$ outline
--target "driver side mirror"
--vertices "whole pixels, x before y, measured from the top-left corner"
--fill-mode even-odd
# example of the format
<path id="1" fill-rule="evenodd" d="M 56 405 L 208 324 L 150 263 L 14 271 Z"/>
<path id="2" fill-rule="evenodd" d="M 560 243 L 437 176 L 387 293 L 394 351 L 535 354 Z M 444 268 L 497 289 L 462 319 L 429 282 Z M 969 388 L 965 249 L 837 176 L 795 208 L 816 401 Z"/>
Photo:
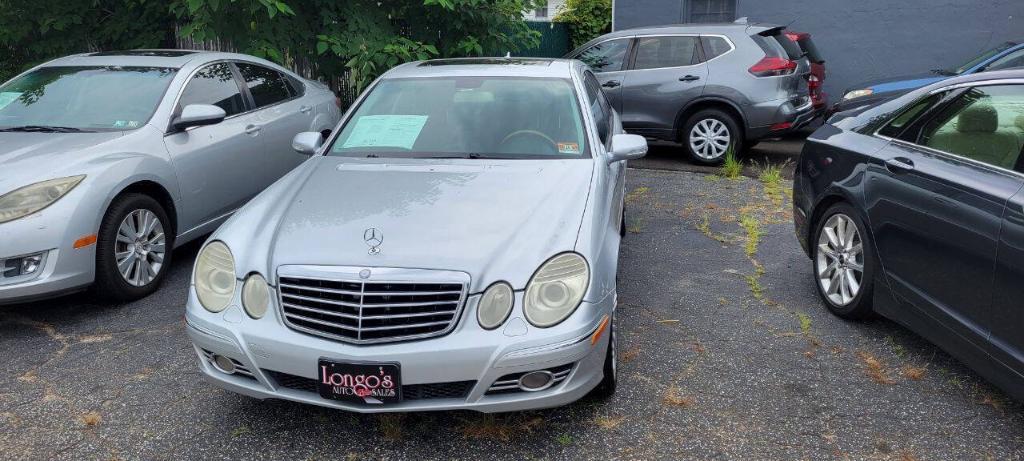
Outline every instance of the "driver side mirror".
<path id="1" fill-rule="evenodd" d="M 182 131 L 190 127 L 211 125 L 220 123 L 225 119 L 227 115 L 224 109 L 214 105 L 198 104 L 190 104 L 183 108 L 180 115 L 174 118 L 172 122 L 172 127 L 177 131 Z"/>
<path id="2" fill-rule="evenodd" d="M 612 139 L 612 147 L 609 153 L 608 162 L 610 163 L 641 158 L 645 156 L 648 150 L 647 140 L 642 136 L 631 134 L 615 134 Z"/>
<path id="3" fill-rule="evenodd" d="M 324 140 L 322 134 L 318 132 L 303 132 L 296 135 L 293 139 L 292 146 L 295 151 L 301 154 L 311 156 L 315 154 L 322 147 Z"/>

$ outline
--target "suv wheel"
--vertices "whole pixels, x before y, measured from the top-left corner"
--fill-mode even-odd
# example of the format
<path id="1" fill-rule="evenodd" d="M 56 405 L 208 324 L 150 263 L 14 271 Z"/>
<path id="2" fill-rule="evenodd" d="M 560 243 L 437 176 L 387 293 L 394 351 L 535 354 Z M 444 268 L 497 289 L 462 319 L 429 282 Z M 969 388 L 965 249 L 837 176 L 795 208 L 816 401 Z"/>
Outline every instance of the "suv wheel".
<path id="1" fill-rule="evenodd" d="M 699 164 L 710 165 L 718 165 L 724 162 L 729 146 L 733 147 L 734 154 L 739 152 L 743 144 L 743 135 L 738 124 L 730 114 L 717 109 L 706 109 L 697 112 L 689 118 L 684 126 L 681 138 L 683 144 L 692 159 Z"/>
<path id="2" fill-rule="evenodd" d="M 94 290 L 100 297 L 118 302 L 124 302 L 139 299 L 156 291 L 163 279 L 169 266 L 174 235 L 165 233 L 171 229 L 170 221 L 163 207 L 154 199 L 146 195 L 130 193 L 115 199 L 104 217 L 98 234 L 96 262 L 96 281 Z"/>

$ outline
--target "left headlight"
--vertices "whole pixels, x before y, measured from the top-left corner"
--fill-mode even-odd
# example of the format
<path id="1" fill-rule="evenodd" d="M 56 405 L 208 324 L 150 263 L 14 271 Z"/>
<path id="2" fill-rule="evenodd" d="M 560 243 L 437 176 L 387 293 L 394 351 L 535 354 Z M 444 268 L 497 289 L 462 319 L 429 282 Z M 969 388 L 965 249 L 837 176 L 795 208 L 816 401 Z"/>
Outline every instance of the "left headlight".
<path id="1" fill-rule="evenodd" d="M 234 294 L 236 280 L 235 275 L 235 269 L 233 257 L 227 245 L 219 241 L 213 241 L 204 247 L 199 253 L 194 271 L 194 283 L 197 297 L 201 305 L 209 311 L 215 313 L 223 311 L 229 304 Z"/>
<path id="2" fill-rule="evenodd" d="M 850 91 L 843 96 L 843 100 L 849 100 L 869 96 L 874 93 L 872 89 L 862 89 L 858 90 Z"/>
<path id="3" fill-rule="evenodd" d="M 580 305 L 589 285 L 590 276 L 588 264 L 582 256 L 576 253 L 563 253 L 552 258 L 541 266 L 527 285 L 524 297 L 524 315 L 532 325 L 542 328 L 554 326 L 566 319 Z"/>
<path id="4" fill-rule="evenodd" d="M 49 206 L 65 195 L 82 181 L 86 175 L 74 176 L 49 180 L 29 185 L 13 191 L 0 197 L 0 223 L 12 221 L 40 211 Z"/>
<path id="5" fill-rule="evenodd" d="M 257 273 L 253 273 L 246 278 L 242 288 L 241 298 L 244 309 L 253 319 L 259 319 L 263 317 L 267 311 L 270 300 L 270 288 L 264 277 Z"/>

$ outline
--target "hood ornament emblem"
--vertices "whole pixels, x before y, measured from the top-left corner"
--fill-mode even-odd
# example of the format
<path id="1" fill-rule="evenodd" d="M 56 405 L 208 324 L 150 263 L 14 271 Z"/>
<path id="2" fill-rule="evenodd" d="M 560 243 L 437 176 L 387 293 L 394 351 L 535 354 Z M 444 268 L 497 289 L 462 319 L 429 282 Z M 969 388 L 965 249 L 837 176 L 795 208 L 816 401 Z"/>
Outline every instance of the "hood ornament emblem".
<path id="1" fill-rule="evenodd" d="M 383 236 L 382 232 L 375 228 L 369 228 L 365 230 L 363 235 L 365 243 L 369 246 L 368 254 L 373 255 L 379 254 L 380 250 L 379 246 L 383 243 Z"/>

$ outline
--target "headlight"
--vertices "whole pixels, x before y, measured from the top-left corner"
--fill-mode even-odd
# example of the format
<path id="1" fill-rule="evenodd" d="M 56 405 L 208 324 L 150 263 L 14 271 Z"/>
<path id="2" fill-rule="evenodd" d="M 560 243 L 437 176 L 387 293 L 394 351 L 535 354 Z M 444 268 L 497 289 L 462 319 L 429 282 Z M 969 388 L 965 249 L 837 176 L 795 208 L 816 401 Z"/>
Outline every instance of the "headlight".
<path id="1" fill-rule="evenodd" d="M 859 90 L 849 91 L 843 96 L 843 100 L 847 100 L 859 98 L 867 96 L 873 94 L 873 89 L 861 89 Z"/>
<path id="2" fill-rule="evenodd" d="M 197 258 L 194 274 L 194 281 L 196 293 L 199 301 L 207 311 L 216 313 L 224 310 L 232 299 L 236 283 L 233 257 L 228 247 L 220 241 L 214 241 L 202 249 Z"/>
<path id="3" fill-rule="evenodd" d="M 246 280 L 242 288 L 241 298 L 244 309 L 253 319 L 258 319 L 264 316 L 268 308 L 270 300 L 270 289 L 264 277 L 257 273 L 252 273 Z"/>
<path id="4" fill-rule="evenodd" d="M 0 223 L 12 221 L 29 215 L 39 211 L 49 206 L 65 195 L 82 181 L 86 175 L 76 176 L 54 179 L 37 183 L 20 188 L 0 197 Z"/>
<path id="5" fill-rule="evenodd" d="M 508 283 L 502 282 L 498 282 L 491 285 L 484 293 L 478 305 L 478 321 L 481 327 L 488 330 L 494 329 L 501 325 L 507 319 L 511 312 L 513 306 L 514 298 L 513 289 Z"/>
<path id="6" fill-rule="evenodd" d="M 574 253 L 563 253 L 549 260 L 540 267 L 528 284 L 524 297 L 524 312 L 528 321 L 536 327 L 550 327 L 563 321 L 579 306 L 588 287 L 590 277 L 588 264 L 581 255 Z"/>

